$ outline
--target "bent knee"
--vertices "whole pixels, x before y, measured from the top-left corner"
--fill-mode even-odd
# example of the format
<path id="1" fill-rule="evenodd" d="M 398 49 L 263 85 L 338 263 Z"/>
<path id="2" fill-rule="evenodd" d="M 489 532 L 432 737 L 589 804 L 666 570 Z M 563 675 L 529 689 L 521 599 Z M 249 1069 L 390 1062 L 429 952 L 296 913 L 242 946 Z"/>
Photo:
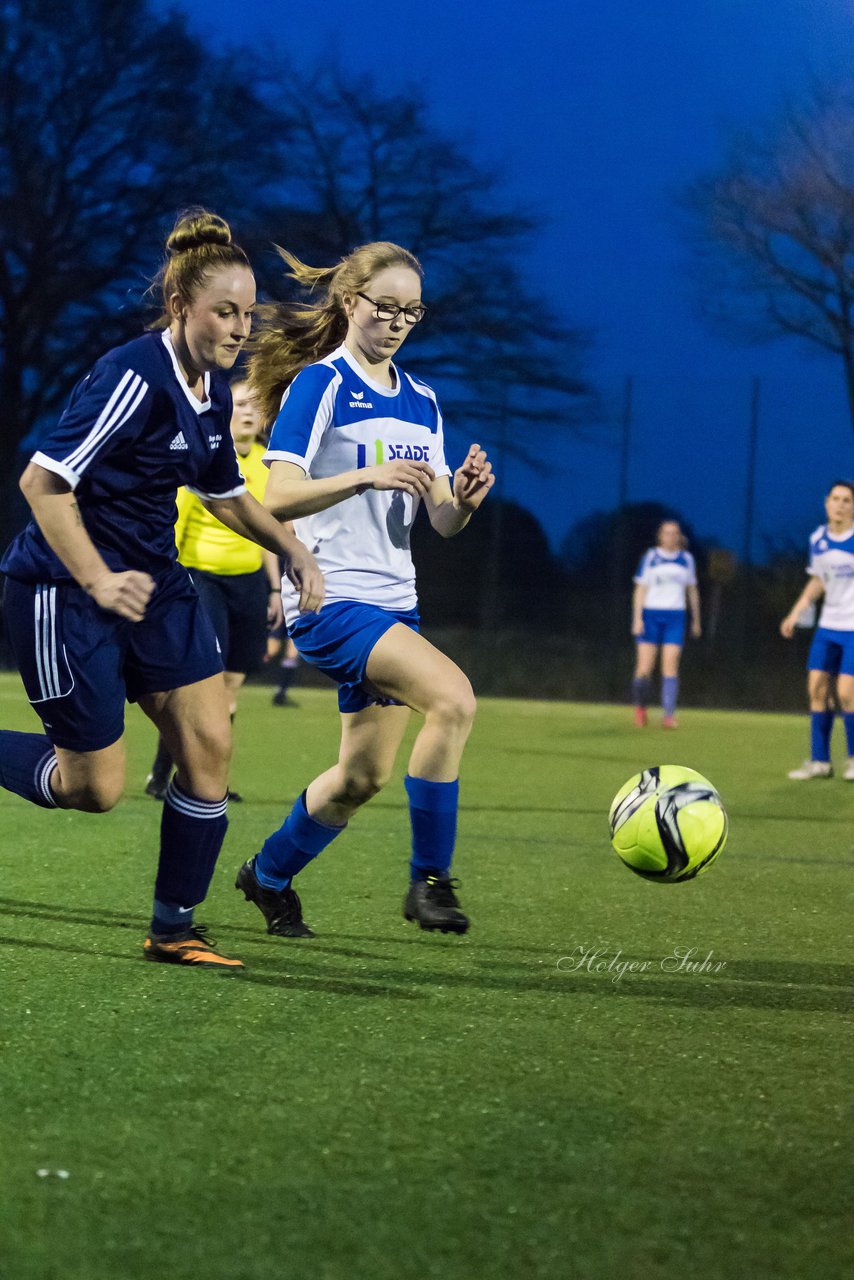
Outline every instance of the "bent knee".
<path id="1" fill-rule="evenodd" d="M 340 799 L 343 803 L 358 806 L 363 805 L 379 793 L 388 781 L 389 773 L 378 769 L 348 771 L 343 778 L 342 795 L 335 799 Z"/>
<path id="2" fill-rule="evenodd" d="M 464 677 L 452 687 L 438 691 L 428 714 L 441 721 L 444 727 L 449 731 L 470 729 L 476 714 L 477 706 L 475 695 L 469 681 Z"/>
<path id="3" fill-rule="evenodd" d="M 123 797 L 123 783 L 114 783 L 90 782 L 69 792 L 65 792 L 62 798 L 62 806 L 84 812 L 105 813 L 114 808 Z"/>
<path id="4" fill-rule="evenodd" d="M 182 753 L 186 766 L 194 771 L 222 772 L 228 768 L 232 754 L 232 738 L 230 727 L 227 723 L 224 727 L 195 734 L 192 740 L 183 745 Z"/>

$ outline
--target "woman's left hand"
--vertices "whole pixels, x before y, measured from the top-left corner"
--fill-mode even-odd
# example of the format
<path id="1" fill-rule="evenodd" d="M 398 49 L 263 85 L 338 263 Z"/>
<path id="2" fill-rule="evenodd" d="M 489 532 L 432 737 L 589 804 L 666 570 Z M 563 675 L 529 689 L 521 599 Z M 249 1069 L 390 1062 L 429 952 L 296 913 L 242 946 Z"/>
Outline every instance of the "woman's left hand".
<path id="1" fill-rule="evenodd" d="M 481 504 L 489 490 L 495 484 L 495 476 L 485 451 L 477 444 L 472 444 L 462 465 L 454 474 L 453 483 L 453 491 L 455 502 L 460 509 L 469 512 L 475 511 Z"/>
<path id="2" fill-rule="evenodd" d="M 273 630 L 279 627 L 282 623 L 284 618 L 282 602 L 281 592 L 271 588 L 268 599 L 267 618 L 268 627 Z"/>

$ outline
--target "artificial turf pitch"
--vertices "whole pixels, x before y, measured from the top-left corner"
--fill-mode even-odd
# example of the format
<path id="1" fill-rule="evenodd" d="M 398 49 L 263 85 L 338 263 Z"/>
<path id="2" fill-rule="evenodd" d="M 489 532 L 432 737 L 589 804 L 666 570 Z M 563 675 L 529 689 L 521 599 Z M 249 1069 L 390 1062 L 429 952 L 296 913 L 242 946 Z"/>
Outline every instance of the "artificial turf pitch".
<path id="1" fill-rule="evenodd" d="M 266 687 L 243 691 L 232 783 L 241 791 L 210 897 L 201 914 L 224 949 L 247 962 L 242 979 L 143 962 L 159 808 L 142 790 L 154 735 L 138 711 L 128 711 L 129 792 L 119 808 L 104 816 L 46 812 L 0 796 L 2 1072 L 0 1194 L 2 1280 L 146 1280 L 203 1275 L 215 1280 L 393 1280 L 533 1277 L 638 1280 L 839 1277 L 853 1274 L 844 1214 L 851 1181 L 845 1089 L 851 1045 L 843 1040 L 853 975 L 848 943 L 854 787 L 839 781 L 789 784 L 784 772 L 804 754 L 805 717 L 683 711 L 678 733 L 633 729 L 626 708 L 484 699 L 464 765 L 457 874 L 473 926 L 466 938 L 428 935 L 401 920 L 409 832 L 401 774 L 359 815 L 343 838 L 300 878 L 305 915 L 319 936 L 298 942 L 266 937 L 259 914 L 232 887 L 235 871 L 337 749 L 337 715 L 331 691 L 298 690 L 299 710 L 273 709 Z M 681 887 L 650 884 L 624 870 L 607 844 L 606 815 L 613 792 L 640 766 L 686 763 L 713 779 L 731 812 L 730 844 L 707 874 Z M 0 677 L 0 724 L 35 729 L 15 676 Z M 702 969 L 679 969 L 680 949 Z"/>

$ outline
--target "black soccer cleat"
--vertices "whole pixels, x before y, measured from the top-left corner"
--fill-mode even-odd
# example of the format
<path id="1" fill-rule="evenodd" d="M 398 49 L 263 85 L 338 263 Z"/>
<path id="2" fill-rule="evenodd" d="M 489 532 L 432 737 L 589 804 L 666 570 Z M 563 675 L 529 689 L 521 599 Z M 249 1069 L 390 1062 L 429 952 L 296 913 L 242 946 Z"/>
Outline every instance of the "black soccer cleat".
<path id="1" fill-rule="evenodd" d="M 425 879 L 412 882 L 404 902 L 403 913 L 407 921 L 417 921 L 423 930 L 459 933 L 466 933 L 470 922 L 462 911 L 454 890 L 459 884 L 458 880 L 436 874 L 428 874 Z"/>
<path id="2" fill-rule="evenodd" d="M 259 883 L 254 870 L 254 857 L 243 864 L 236 875 L 235 887 L 243 892 L 247 901 L 254 902 L 266 920 L 268 934 L 286 937 L 315 937 L 315 932 L 303 921 L 300 898 L 291 887 L 280 890 L 269 889 Z"/>
<path id="3" fill-rule="evenodd" d="M 144 787 L 145 794 L 161 801 L 165 800 L 166 794 L 169 784 L 171 773 L 171 769 L 164 774 L 159 772 L 154 772 L 147 777 L 145 788 Z"/>

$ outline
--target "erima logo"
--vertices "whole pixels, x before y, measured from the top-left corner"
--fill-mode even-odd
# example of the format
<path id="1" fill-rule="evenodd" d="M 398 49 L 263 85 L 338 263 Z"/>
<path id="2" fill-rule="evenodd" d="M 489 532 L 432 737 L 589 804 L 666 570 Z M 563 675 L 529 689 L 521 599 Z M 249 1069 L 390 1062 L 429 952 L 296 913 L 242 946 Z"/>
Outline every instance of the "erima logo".
<path id="1" fill-rule="evenodd" d="M 182 431 L 180 431 L 172 440 L 169 447 L 171 451 L 182 450 L 188 450 L 188 445 Z"/>
<path id="2" fill-rule="evenodd" d="M 351 390 L 351 399 L 349 403 L 349 407 L 353 408 L 357 407 L 370 409 L 374 407 L 372 403 L 364 399 L 365 393 L 364 389 Z"/>

